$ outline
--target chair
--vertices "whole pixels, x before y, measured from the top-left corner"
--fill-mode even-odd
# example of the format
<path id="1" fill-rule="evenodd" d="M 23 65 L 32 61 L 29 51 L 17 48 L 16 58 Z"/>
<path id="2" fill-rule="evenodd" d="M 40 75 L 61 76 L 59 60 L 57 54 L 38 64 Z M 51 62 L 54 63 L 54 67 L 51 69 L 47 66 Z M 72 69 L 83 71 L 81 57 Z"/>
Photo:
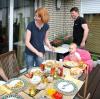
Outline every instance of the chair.
<path id="1" fill-rule="evenodd" d="M 83 97 L 80 97 L 80 99 L 89 99 L 87 98 L 92 99 L 100 99 L 100 93 L 99 95 L 100 91 L 100 65 L 98 64 L 88 76 L 87 80 L 88 78 L 87 82 L 88 80 L 87 84 L 86 81 L 80 90 L 79 89 L 78 95 L 79 97 L 79 95 Z M 84 91 L 84 89 L 85 89 L 85 90 Z"/>
<path id="2" fill-rule="evenodd" d="M 8 78 L 12 78 L 18 76 L 19 74 L 19 68 L 17 64 L 16 54 L 15 51 L 10 51 L 8 52 L 7 52 L 3 54 L 0 55 L 0 64 L 2 67 L 4 71 Z"/>
<path id="3" fill-rule="evenodd" d="M 90 95 L 91 95 L 89 92 L 86 98 L 86 99 L 90 99 Z"/>
<path id="4" fill-rule="evenodd" d="M 90 96 L 90 94 L 87 95 L 88 77 L 90 75 L 88 74 L 88 68 L 86 67 L 85 71 L 84 71 L 84 74 L 85 74 L 84 76 L 86 77 L 84 78 L 84 88 L 83 88 L 83 95 L 81 95 L 78 93 L 78 97 L 80 97 L 80 99 L 89 99 Z M 87 95 L 87 96 L 86 96 Z"/>

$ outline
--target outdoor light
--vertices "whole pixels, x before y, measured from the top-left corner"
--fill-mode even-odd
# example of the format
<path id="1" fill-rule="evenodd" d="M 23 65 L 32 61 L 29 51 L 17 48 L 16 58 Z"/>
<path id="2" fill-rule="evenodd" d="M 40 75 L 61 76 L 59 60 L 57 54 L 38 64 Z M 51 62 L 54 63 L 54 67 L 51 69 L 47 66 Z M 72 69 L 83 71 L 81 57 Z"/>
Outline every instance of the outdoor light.
<path id="1" fill-rule="evenodd" d="M 60 10 L 61 4 L 61 0 L 56 0 L 56 9 L 59 10 Z"/>

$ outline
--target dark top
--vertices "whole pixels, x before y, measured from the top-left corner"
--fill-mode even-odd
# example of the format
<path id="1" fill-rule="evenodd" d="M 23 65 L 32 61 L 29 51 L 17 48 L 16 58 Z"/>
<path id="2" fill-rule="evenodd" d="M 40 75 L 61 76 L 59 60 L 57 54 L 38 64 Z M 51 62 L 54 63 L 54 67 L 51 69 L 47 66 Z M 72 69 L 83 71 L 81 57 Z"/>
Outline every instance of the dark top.
<path id="1" fill-rule="evenodd" d="M 49 28 L 49 25 L 48 24 L 44 24 L 42 28 L 40 29 L 35 25 L 35 21 L 33 21 L 29 23 L 27 27 L 27 30 L 31 31 L 31 35 L 30 42 L 33 46 L 35 48 L 39 51 L 44 53 L 45 52 L 44 45 L 44 41 L 46 33 L 46 32 Z M 25 53 L 29 54 L 30 55 L 36 55 L 26 47 L 25 48 Z"/>
<path id="2" fill-rule="evenodd" d="M 79 47 L 80 45 L 80 44 L 83 38 L 84 31 L 82 27 L 82 24 L 86 24 L 86 20 L 84 18 L 80 17 L 79 17 L 74 21 L 73 32 L 73 42 L 77 44 Z"/>

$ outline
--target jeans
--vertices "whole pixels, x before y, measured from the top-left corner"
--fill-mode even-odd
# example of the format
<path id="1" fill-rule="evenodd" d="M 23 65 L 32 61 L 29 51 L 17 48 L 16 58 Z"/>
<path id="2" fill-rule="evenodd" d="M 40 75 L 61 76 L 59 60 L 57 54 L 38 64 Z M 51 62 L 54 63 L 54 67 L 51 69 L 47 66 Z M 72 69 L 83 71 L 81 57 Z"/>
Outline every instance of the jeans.
<path id="1" fill-rule="evenodd" d="M 38 66 L 43 62 L 43 58 L 39 57 L 35 55 L 28 55 L 26 52 L 25 55 L 25 59 L 27 67 L 27 69 Z"/>

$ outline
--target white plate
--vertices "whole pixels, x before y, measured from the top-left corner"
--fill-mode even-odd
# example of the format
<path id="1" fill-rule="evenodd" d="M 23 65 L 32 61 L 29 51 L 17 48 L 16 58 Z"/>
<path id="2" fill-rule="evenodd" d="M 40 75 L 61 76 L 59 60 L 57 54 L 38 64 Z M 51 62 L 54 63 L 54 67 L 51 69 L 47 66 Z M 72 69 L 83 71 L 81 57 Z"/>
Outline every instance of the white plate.
<path id="1" fill-rule="evenodd" d="M 48 62 L 50 62 L 54 63 L 54 60 L 47 60 L 42 63 L 45 64 Z"/>
<path id="2" fill-rule="evenodd" d="M 42 63 L 45 64 L 49 62 L 53 63 L 57 62 L 58 63 L 60 62 L 56 60 L 47 60 Z"/>
<path id="3" fill-rule="evenodd" d="M 5 81 L 0 81 L 0 85 L 2 85 L 6 83 Z"/>
<path id="4" fill-rule="evenodd" d="M 40 71 L 41 73 L 41 69 L 39 68 L 33 68 L 29 71 L 32 72 Z"/>
<path id="5" fill-rule="evenodd" d="M 9 97 L 6 99 L 18 99 L 18 98 L 11 96 L 13 97 Z"/>
<path id="6" fill-rule="evenodd" d="M 38 90 L 42 90 L 46 88 L 46 84 L 44 83 L 40 83 L 37 87 Z"/>
<path id="7" fill-rule="evenodd" d="M 72 92 L 74 89 L 73 85 L 68 83 L 69 82 L 60 82 L 58 85 L 58 89 L 65 92 Z"/>
<path id="8" fill-rule="evenodd" d="M 56 49 L 55 47 L 55 52 L 58 53 L 62 53 L 63 54 L 69 51 L 68 50 L 68 49 L 64 47 L 57 47 Z"/>
<path id="9" fill-rule="evenodd" d="M 64 44 L 60 46 L 63 46 L 61 47 L 68 49 L 69 47 L 69 45 L 68 44 Z"/>
<path id="10" fill-rule="evenodd" d="M 76 93 L 78 90 L 77 86 L 76 85 L 76 84 L 71 81 L 67 80 L 60 79 L 58 80 L 54 83 L 54 85 L 55 89 L 63 94 L 68 95 L 72 95 L 76 94 Z"/>
<path id="11" fill-rule="evenodd" d="M 33 76 L 31 80 L 31 81 L 33 84 L 37 84 L 40 83 L 41 79 L 41 77 L 39 76 Z"/>
<path id="12" fill-rule="evenodd" d="M 17 84 L 17 83 L 21 81 L 22 82 L 24 81 L 22 81 L 18 79 L 19 80 L 15 79 L 17 80 L 13 80 L 7 85 L 13 87 Z M 24 82 L 23 85 L 21 86 L 24 86 Z"/>
<path id="13" fill-rule="evenodd" d="M 28 83 L 25 79 L 19 78 L 13 78 L 9 80 L 6 85 L 12 90 L 16 93 L 20 92 L 25 89 L 27 88 Z"/>

